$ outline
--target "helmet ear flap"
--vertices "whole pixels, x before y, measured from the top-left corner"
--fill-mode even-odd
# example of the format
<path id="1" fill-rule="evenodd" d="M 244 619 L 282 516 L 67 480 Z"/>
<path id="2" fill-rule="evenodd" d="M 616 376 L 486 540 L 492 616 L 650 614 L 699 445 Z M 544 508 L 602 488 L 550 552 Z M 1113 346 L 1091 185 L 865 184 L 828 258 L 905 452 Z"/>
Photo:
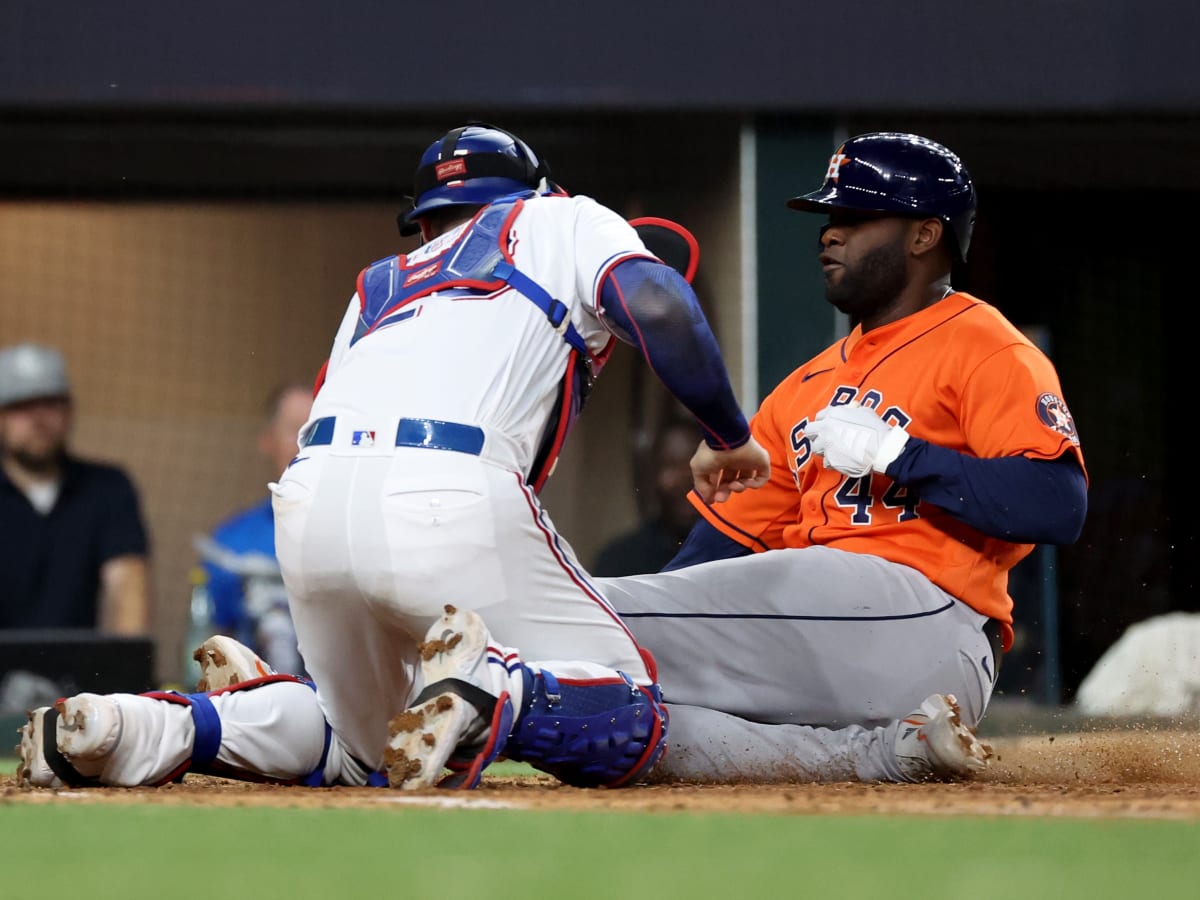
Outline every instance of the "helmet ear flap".
<path id="1" fill-rule="evenodd" d="M 419 223 L 415 219 L 411 220 L 406 219 L 415 207 L 415 198 L 410 196 L 405 199 L 409 202 L 405 209 L 398 213 L 396 219 L 399 232 L 402 237 L 411 237 L 417 235 L 420 231 Z"/>

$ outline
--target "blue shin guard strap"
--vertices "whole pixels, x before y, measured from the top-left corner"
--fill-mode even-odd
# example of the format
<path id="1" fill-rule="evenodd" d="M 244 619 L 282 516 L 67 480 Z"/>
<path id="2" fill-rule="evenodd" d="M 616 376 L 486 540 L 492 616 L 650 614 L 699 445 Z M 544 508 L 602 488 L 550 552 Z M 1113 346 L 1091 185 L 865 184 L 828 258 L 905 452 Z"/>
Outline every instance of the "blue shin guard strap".
<path id="1" fill-rule="evenodd" d="M 222 730 L 220 718 L 210 698 L 207 693 L 183 694 L 189 703 L 195 731 L 195 735 L 192 754 L 192 766 L 207 766 L 216 759 L 221 744 Z"/>
<path id="2" fill-rule="evenodd" d="M 325 725 L 324 743 L 321 757 L 317 767 L 300 781 L 301 784 L 311 787 L 319 787 L 323 786 L 325 766 L 327 761 L 331 743 L 332 731 L 331 727 L 327 721 Z"/>

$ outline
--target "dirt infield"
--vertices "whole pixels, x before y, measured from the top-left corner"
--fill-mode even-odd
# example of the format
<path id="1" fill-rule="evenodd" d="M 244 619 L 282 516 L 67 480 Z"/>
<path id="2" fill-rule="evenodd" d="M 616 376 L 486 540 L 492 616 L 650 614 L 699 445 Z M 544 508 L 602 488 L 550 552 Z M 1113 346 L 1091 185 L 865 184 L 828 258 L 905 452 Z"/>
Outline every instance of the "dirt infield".
<path id="1" fill-rule="evenodd" d="M 312 789 L 249 784 L 197 776 L 161 788 L 48 790 L 19 788 L 12 773 L 0 778 L 0 803 L 168 803 L 247 806 L 324 807 L 453 806 L 484 808 L 602 810 L 779 814 L 784 815 L 873 814 L 993 815 L 1200 819 L 1200 732 L 1158 729 L 995 738 L 990 740 L 997 754 L 989 771 L 968 783 L 909 785 L 848 783 L 756 785 L 653 785 L 624 790 L 582 790 L 563 786 L 546 777 L 487 778 L 478 791 L 466 793 L 433 790 L 405 792 L 363 788 Z"/>

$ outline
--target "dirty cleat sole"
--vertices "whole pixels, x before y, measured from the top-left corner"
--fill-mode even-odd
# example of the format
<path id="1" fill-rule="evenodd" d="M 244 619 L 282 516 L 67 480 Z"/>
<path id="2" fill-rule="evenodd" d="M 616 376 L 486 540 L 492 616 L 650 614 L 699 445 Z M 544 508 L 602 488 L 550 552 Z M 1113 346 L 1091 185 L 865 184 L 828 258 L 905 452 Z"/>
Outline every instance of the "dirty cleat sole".
<path id="1" fill-rule="evenodd" d="M 512 727 L 512 704 L 506 691 L 499 698 L 479 686 L 487 679 L 489 634 L 483 620 L 474 612 L 446 605 L 443 616 L 427 630 L 425 640 L 418 645 L 424 688 L 411 707 L 394 717 L 389 724 L 389 738 L 383 757 L 390 787 L 414 790 L 434 786 L 470 789 L 478 785 L 483 769 L 498 757 Z M 456 773 L 441 780 L 448 761 Z"/>
<path id="2" fill-rule="evenodd" d="M 18 764 L 16 772 L 18 787 L 62 787 L 65 783 L 57 777 L 47 762 L 43 752 L 44 738 L 43 728 L 46 714 L 51 707 L 41 707 L 27 712 L 27 722 L 18 729 L 20 740 L 14 751 L 18 757 Z"/>
<path id="3" fill-rule="evenodd" d="M 901 720 L 896 752 L 901 768 L 916 781 L 966 778 L 985 770 L 993 753 L 991 747 L 978 739 L 974 732 L 962 723 L 960 710 L 956 698 L 951 694 L 929 696 L 918 710 Z"/>
<path id="4" fill-rule="evenodd" d="M 277 674 L 271 667 L 248 647 L 228 636 L 216 635 L 205 640 L 193 653 L 193 658 L 199 665 L 201 673 L 196 687 L 198 692 L 207 692 L 223 690 L 235 684 Z"/>
<path id="5" fill-rule="evenodd" d="M 97 786 L 101 783 L 97 778 L 110 754 L 120 740 L 122 729 L 121 712 L 116 703 L 104 696 L 86 693 L 57 701 L 53 707 L 42 707 L 27 713 L 28 721 L 19 729 L 20 741 L 15 750 L 18 754 L 17 782 L 20 786 L 37 787 Z"/>
<path id="6" fill-rule="evenodd" d="M 431 787 L 439 780 L 446 763 L 457 747 L 461 735 L 478 715 L 473 707 L 457 694 L 444 693 L 397 715 L 389 722 L 389 739 L 384 755 L 384 764 L 390 787 L 409 790 Z"/>

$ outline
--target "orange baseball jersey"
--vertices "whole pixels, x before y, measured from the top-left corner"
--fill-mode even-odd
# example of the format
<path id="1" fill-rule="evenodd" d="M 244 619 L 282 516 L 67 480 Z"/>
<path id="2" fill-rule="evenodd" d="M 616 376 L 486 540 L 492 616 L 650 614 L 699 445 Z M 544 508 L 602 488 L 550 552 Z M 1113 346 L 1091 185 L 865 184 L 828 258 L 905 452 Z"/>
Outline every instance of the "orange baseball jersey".
<path id="1" fill-rule="evenodd" d="M 877 472 L 858 478 L 841 475 L 813 453 L 804 431 L 809 420 L 823 407 L 855 401 L 877 410 L 885 421 L 903 426 L 912 436 L 980 458 L 1015 456 L 1050 460 L 1070 451 L 1083 467 L 1083 458 L 1074 422 L 1063 399 L 1058 376 L 1050 360 L 992 306 L 961 291 L 912 315 L 864 334 L 858 329 L 791 373 L 764 401 L 750 424 L 754 435 L 770 454 L 773 475 L 766 486 L 731 496 L 726 502 L 707 507 L 693 491 L 691 501 L 714 527 L 735 541 L 756 551 L 817 545 L 874 555 L 915 568 L 944 590 L 981 613 L 1011 625 L 1013 603 L 1007 591 L 1008 571 L 1034 547 L 985 536 Z M 1012 639 L 1010 626 L 1003 637 L 1006 650 Z"/>

